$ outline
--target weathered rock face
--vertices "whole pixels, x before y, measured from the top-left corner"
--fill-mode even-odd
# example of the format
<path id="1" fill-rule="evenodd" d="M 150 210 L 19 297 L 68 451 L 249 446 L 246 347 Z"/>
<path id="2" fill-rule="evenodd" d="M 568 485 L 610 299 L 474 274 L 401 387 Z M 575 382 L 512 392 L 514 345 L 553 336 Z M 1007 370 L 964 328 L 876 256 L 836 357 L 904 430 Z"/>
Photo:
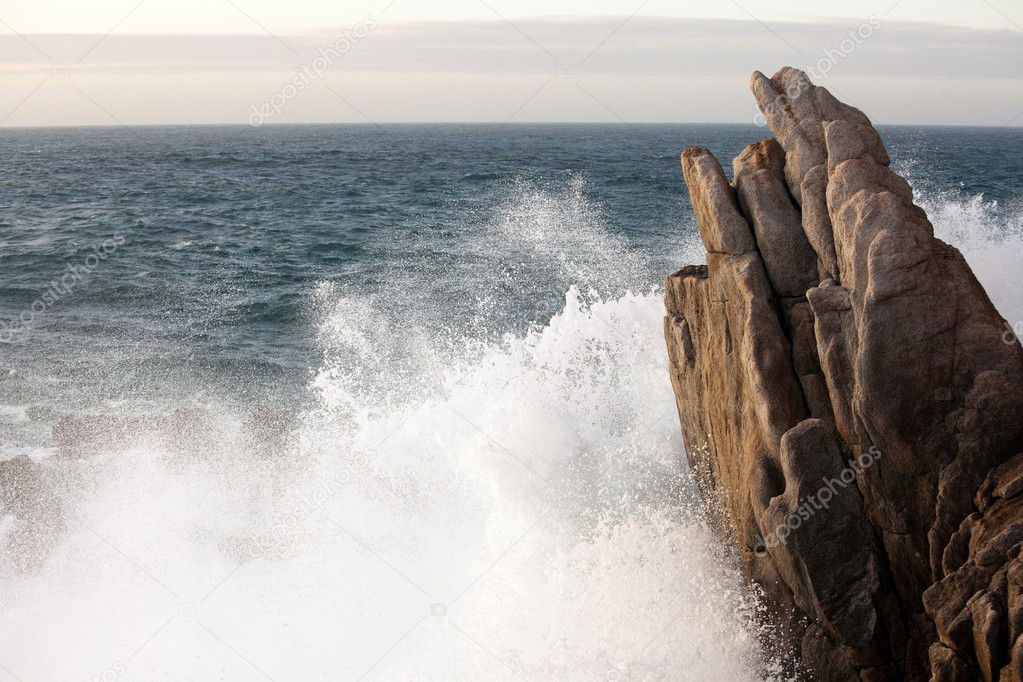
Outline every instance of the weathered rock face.
<path id="1" fill-rule="evenodd" d="M 937 240 L 924 212 L 913 204 L 911 187 L 892 170 L 881 138 L 863 113 L 840 102 L 797 70 L 785 68 L 770 79 L 756 72 L 750 85 L 775 139 L 750 145 L 734 161 L 734 184 L 707 149 L 685 151 L 681 162 L 707 255 L 707 267 L 688 266 L 667 279 L 665 330 L 672 376 L 689 463 L 723 533 L 738 547 L 745 573 L 762 587 L 766 602 L 808 671 L 819 679 L 1023 679 L 1023 521 L 1023 443 L 1023 347 L 1003 341 L 1005 323 L 957 250 Z"/>

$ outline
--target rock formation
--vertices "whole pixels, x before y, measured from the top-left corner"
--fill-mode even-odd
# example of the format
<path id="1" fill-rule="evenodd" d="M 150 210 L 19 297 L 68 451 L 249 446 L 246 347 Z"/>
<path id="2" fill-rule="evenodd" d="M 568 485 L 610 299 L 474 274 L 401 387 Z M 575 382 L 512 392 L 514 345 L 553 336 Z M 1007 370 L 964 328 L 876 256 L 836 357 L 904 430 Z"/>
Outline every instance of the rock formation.
<path id="1" fill-rule="evenodd" d="M 720 530 L 738 550 L 745 574 L 762 588 L 764 600 L 808 677 L 824 680 L 1023 680 L 1023 365 L 1023 347 L 1004 341 L 1005 324 L 958 250 L 938 240 L 906 181 L 891 170 L 883 141 L 862 112 L 839 101 L 797 69 L 785 68 L 770 78 L 755 72 L 750 85 L 774 138 L 749 145 L 735 160 L 732 183 L 708 149 L 690 148 L 682 156 L 683 170 L 707 255 L 707 266 L 688 266 L 667 278 L 665 331 L 673 385 L 690 466 Z"/>

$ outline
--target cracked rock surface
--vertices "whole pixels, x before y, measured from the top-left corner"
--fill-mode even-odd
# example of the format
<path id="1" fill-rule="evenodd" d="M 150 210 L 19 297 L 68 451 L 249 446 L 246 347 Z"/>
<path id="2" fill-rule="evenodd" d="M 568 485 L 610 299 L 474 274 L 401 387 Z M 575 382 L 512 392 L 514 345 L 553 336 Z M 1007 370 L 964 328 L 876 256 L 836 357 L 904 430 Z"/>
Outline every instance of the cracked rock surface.
<path id="1" fill-rule="evenodd" d="M 707 258 L 707 266 L 688 266 L 667 278 L 665 329 L 671 376 L 690 465 L 720 531 L 738 551 L 743 571 L 760 586 L 772 621 L 780 627 L 804 674 L 820 680 L 1023 680 L 1023 454 L 1023 358 L 1023 347 L 1003 341 L 1004 322 L 958 250 L 938 240 L 906 181 L 889 168 L 889 158 L 879 134 L 862 112 L 841 102 L 798 70 L 786 67 L 770 78 L 755 72 L 750 85 L 774 138 L 751 144 L 734 161 L 732 183 L 709 150 L 691 147 L 682 155 L 682 166 Z"/>

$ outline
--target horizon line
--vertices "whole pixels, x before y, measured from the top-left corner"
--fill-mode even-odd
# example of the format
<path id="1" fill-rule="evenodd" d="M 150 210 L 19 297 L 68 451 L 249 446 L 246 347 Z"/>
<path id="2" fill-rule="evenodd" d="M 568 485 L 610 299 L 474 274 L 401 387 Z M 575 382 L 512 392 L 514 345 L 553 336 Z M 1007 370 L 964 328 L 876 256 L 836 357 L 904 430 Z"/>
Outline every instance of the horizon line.
<path id="1" fill-rule="evenodd" d="M 345 126 L 375 128 L 387 126 L 603 126 L 615 127 L 693 125 L 747 127 L 769 130 L 764 126 L 758 126 L 753 123 L 729 121 L 639 121 L 635 122 L 610 120 L 606 121 L 383 121 L 379 122 L 357 121 L 333 121 L 278 123 L 267 123 L 256 126 L 246 123 L 201 123 L 131 123 L 52 125 L 0 125 L 0 131 L 11 130 L 69 130 L 88 129 L 167 128 L 194 128 L 203 127 L 246 128 L 255 131 L 264 128 L 272 128 Z M 875 121 L 871 120 L 872 125 L 887 127 L 996 129 L 1023 129 L 1023 122 L 1002 124 L 926 123 L 906 123 Z"/>

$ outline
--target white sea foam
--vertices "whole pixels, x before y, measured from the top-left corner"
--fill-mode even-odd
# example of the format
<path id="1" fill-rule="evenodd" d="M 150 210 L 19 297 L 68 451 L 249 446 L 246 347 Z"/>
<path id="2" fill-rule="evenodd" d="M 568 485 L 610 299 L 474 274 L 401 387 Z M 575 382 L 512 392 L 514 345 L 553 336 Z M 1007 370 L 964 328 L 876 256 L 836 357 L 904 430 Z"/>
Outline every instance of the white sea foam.
<path id="1" fill-rule="evenodd" d="M 262 669 L 272 679 L 356 678 L 368 670 L 379 679 L 505 679 L 516 674 L 536 679 L 650 678 L 757 679 L 762 663 L 753 603 L 729 560 L 687 504 L 687 491 L 677 484 L 681 450 L 661 347 L 659 296 L 648 294 L 588 302 L 572 288 L 562 311 L 545 327 L 474 353 L 475 359 L 446 367 L 433 391 L 365 405 L 364 366 L 326 365 L 313 386 L 323 400 L 301 420 L 285 458 L 261 462 L 246 455 L 235 425 L 225 421 L 223 435 L 195 458 L 141 438 L 86 465 L 51 464 L 65 480 L 63 505 L 72 514 L 53 554 L 36 576 L 9 573 L 3 584 L 0 661 L 25 679 L 81 679 L 121 670 L 130 679 L 254 679 Z M 373 338 L 352 338 L 353 328 L 391 334 L 371 307 L 340 302 L 320 327 L 326 340 L 371 353 Z M 60 655 L 46 655 L 59 631 Z"/>

